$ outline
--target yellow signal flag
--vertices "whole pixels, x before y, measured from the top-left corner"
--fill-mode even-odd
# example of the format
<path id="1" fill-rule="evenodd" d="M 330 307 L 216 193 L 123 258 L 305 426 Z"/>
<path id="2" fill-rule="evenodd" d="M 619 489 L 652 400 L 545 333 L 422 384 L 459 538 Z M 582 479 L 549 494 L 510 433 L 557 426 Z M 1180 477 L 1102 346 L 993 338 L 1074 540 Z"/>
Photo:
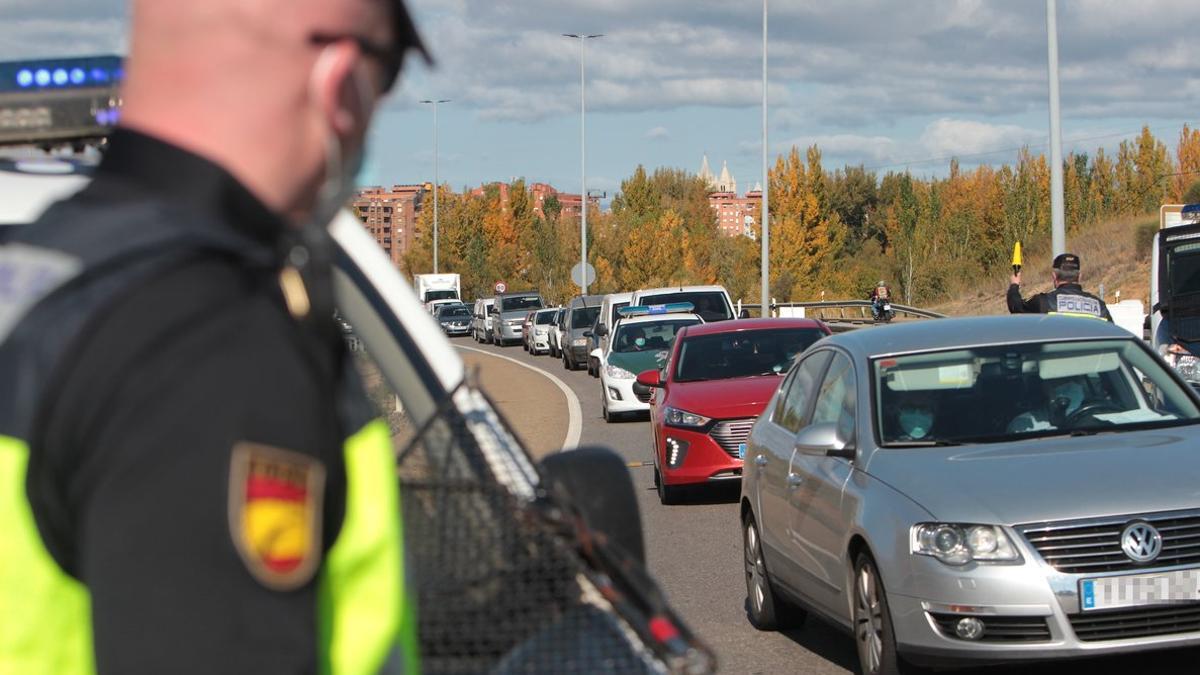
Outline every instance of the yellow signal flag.
<path id="1" fill-rule="evenodd" d="M 1022 265 L 1022 253 L 1020 241 L 1017 241 L 1014 246 L 1013 252 L 1012 263 L 1014 274 L 1019 272 Z"/>

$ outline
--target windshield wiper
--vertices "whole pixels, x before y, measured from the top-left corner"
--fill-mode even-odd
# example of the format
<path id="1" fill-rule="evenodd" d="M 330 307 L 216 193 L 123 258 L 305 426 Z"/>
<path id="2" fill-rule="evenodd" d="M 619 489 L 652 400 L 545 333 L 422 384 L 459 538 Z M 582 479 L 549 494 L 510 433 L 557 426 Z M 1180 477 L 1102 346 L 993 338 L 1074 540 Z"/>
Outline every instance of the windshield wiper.
<path id="1" fill-rule="evenodd" d="M 939 440 L 919 441 L 895 441 L 887 443 L 884 447 L 952 447 L 963 446 L 962 442 L 940 439 Z"/>

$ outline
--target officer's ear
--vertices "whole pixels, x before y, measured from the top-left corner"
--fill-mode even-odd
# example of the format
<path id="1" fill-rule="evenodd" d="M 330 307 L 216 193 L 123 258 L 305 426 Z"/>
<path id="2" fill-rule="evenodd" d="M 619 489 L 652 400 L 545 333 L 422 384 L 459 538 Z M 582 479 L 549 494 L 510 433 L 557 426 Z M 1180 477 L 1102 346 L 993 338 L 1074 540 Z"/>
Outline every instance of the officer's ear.
<path id="1" fill-rule="evenodd" d="M 310 95 L 329 128 L 341 138 L 345 139 L 365 129 L 373 99 L 372 92 L 363 90 L 368 83 L 362 73 L 363 56 L 356 44 L 348 40 L 342 40 L 325 45 L 314 66 L 310 78 Z"/>

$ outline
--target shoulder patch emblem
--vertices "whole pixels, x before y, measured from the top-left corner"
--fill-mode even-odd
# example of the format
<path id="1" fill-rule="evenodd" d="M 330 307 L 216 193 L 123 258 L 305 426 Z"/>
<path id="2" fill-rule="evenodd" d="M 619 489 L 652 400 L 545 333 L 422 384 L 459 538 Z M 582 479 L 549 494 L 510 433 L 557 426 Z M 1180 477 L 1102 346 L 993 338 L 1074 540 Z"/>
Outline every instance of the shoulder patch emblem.
<path id="1" fill-rule="evenodd" d="M 297 452 L 249 442 L 239 442 L 233 447 L 229 491 L 229 521 L 233 543 L 252 575 L 265 586 L 277 590 L 290 590 L 302 586 L 313 577 L 321 558 L 322 513 L 325 476 L 325 468 L 317 459 Z"/>

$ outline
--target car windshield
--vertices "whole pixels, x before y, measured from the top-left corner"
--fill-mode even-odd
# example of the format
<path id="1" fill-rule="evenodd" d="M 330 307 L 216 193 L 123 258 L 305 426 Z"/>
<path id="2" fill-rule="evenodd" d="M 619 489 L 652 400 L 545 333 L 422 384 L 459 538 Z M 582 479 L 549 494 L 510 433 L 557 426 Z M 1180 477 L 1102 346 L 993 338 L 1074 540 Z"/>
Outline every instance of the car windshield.
<path id="1" fill-rule="evenodd" d="M 1135 340 L 1104 340 L 993 346 L 877 359 L 873 361 L 877 433 L 884 445 L 900 446 L 992 442 L 1063 434 L 1082 435 L 1122 430 L 1189 424 L 1200 418 L 1200 411 L 1186 390 Z"/>
<path id="2" fill-rule="evenodd" d="M 553 322 L 557 312 L 553 310 L 549 311 L 545 311 L 537 313 L 535 320 L 536 325 L 549 325 Z"/>
<path id="3" fill-rule="evenodd" d="M 676 334 L 683 327 L 701 323 L 694 318 L 680 318 L 649 322 L 641 322 L 634 324 L 618 325 L 611 342 L 611 350 L 616 353 L 628 353 L 648 351 L 657 351 L 671 348 Z"/>
<path id="4" fill-rule="evenodd" d="M 573 328 L 578 329 L 590 328 L 594 323 L 599 313 L 600 309 L 598 306 L 578 308 L 572 310 L 571 319 L 571 324 Z"/>
<path id="5" fill-rule="evenodd" d="M 542 307 L 542 301 L 540 297 L 536 296 L 519 296 L 517 297 L 504 298 L 501 302 L 500 312 L 510 312 L 520 310 L 537 309 Z"/>
<path id="6" fill-rule="evenodd" d="M 457 291 L 451 290 L 429 290 L 425 292 L 425 298 L 427 302 L 430 301 L 444 299 L 458 299 Z"/>
<path id="7" fill-rule="evenodd" d="M 452 307 L 446 307 L 439 310 L 439 318 L 451 318 L 470 317 L 471 313 L 469 309 L 464 306 L 454 306 Z"/>
<path id="8" fill-rule="evenodd" d="M 675 292 L 644 296 L 639 299 L 639 304 L 645 306 L 687 302 L 693 305 L 695 313 L 708 322 L 728 320 L 733 318 L 732 311 L 727 302 L 723 293 L 716 291 L 708 291 L 704 292 Z"/>
<path id="9" fill-rule="evenodd" d="M 621 302 L 614 302 L 611 309 L 610 326 L 614 325 L 620 318 L 619 310 L 630 305 L 629 301 L 625 301 Z"/>
<path id="10" fill-rule="evenodd" d="M 680 345 L 679 357 L 675 372 L 675 382 L 690 382 L 767 375 L 783 375 L 787 373 L 795 357 L 826 334 L 817 328 L 785 328 L 781 329 L 737 331 L 689 337 Z"/>

